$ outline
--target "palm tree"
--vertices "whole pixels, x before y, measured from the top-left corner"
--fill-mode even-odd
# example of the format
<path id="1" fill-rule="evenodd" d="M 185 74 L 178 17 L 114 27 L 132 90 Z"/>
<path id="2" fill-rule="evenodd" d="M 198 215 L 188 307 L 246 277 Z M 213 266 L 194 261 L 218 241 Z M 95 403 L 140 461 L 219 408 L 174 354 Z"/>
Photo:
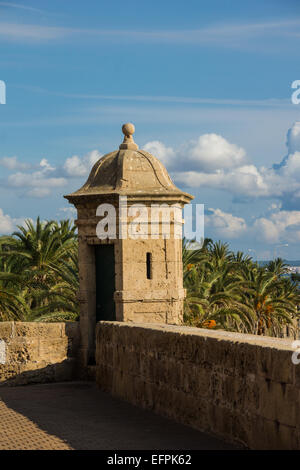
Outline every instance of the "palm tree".
<path id="1" fill-rule="evenodd" d="M 204 251 L 200 253 L 191 268 L 185 273 L 184 284 L 187 290 L 187 296 L 185 300 L 184 320 L 186 324 L 200 327 L 219 328 L 246 333 L 281 336 L 284 325 L 295 325 L 295 319 L 298 315 L 297 306 L 300 302 L 298 285 L 287 278 L 281 277 L 286 273 L 286 268 L 282 260 L 278 259 L 270 263 L 266 268 L 262 268 L 249 257 L 241 252 L 235 254 L 229 251 L 228 245 L 220 242 L 214 243 L 210 242 Z"/>
<path id="2" fill-rule="evenodd" d="M 183 272 L 183 276 L 184 282 L 190 274 L 191 269 L 198 263 L 205 259 L 207 254 L 207 250 L 210 245 L 213 241 L 211 239 L 205 238 L 200 248 L 195 249 L 195 245 L 199 245 L 196 239 L 189 240 L 183 237 L 182 244 L 182 254 Z"/>
<path id="3" fill-rule="evenodd" d="M 184 320 L 186 324 L 204 328 L 218 328 L 246 333 L 282 336 L 283 327 L 295 328 L 299 315 L 297 307 L 300 303 L 299 284 L 286 276 L 286 264 L 279 258 L 271 262 L 265 267 L 261 267 L 248 256 L 240 252 L 234 253 L 229 250 L 228 244 L 205 239 L 202 245 L 195 248 L 195 240 L 189 241 L 184 238 L 182 247 L 183 263 L 183 279 L 187 294 L 184 306 Z M 69 221 L 42 221 L 38 217 L 35 223 L 29 220 L 10 236 L 0 237 L 0 320 L 45 321 L 65 321 L 78 319 L 77 291 L 79 286 L 76 227 Z"/>
<path id="4" fill-rule="evenodd" d="M 9 265 L 12 272 L 19 276 L 18 293 L 25 301 L 29 309 L 26 314 L 29 320 L 38 318 L 38 313 L 50 313 L 50 305 L 54 310 L 54 304 L 58 305 L 58 298 L 67 297 L 57 286 L 63 281 L 63 266 L 67 270 L 73 266 L 73 270 L 78 270 L 75 257 L 77 250 L 77 237 L 75 233 L 76 228 L 68 221 L 62 221 L 58 222 L 52 221 L 41 222 L 39 216 L 35 224 L 30 220 L 26 220 L 24 226 L 18 226 L 18 230 L 9 237 L 0 237 L 0 257 L 3 264 Z M 74 317 L 77 304 L 71 288 L 68 292 L 70 302 L 74 304 L 72 309 L 64 310 L 65 316 Z M 72 279 L 73 285 L 77 285 Z"/>
<path id="5" fill-rule="evenodd" d="M 184 278 L 187 295 L 185 301 L 184 321 L 188 324 L 200 327 L 213 327 L 227 329 L 240 329 L 243 324 L 241 312 L 237 313 L 239 306 L 239 299 L 235 292 L 235 286 L 238 279 L 236 275 L 232 274 L 232 267 L 231 254 L 228 249 L 228 245 L 220 242 L 213 243 L 210 239 L 196 259 L 196 263 Z"/>
<path id="6" fill-rule="evenodd" d="M 287 273 L 287 266 L 281 258 L 276 258 L 276 259 L 269 262 L 266 267 L 267 271 L 268 271 L 275 274 L 277 276 L 282 276 L 282 275 Z"/>
<path id="7" fill-rule="evenodd" d="M 23 297 L 19 294 L 17 289 L 11 286 L 20 283 L 20 279 L 19 276 L 8 272 L 0 272 L 0 320 L 3 321 L 20 320 L 24 320 L 28 313 L 28 308 L 25 301 Z"/>
<path id="8" fill-rule="evenodd" d="M 296 314 L 296 291 L 292 291 L 290 296 L 286 296 L 287 291 L 282 290 L 283 280 L 278 281 L 277 276 L 261 268 L 252 271 L 248 273 L 247 277 L 240 283 L 243 308 L 253 319 L 253 330 L 249 332 L 256 334 L 270 334 L 279 335 L 284 324 L 292 324 L 293 315 Z"/>
<path id="9" fill-rule="evenodd" d="M 78 320 L 79 316 L 79 308 L 77 298 L 77 294 L 79 287 L 78 260 L 77 252 L 71 254 L 69 261 L 62 260 L 62 264 L 54 269 L 57 275 L 57 281 L 49 290 L 40 292 L 40 300 L 43 300 L 43 305 L 31 310 L 31 318 L 35 321 L 57 321 Z"/>

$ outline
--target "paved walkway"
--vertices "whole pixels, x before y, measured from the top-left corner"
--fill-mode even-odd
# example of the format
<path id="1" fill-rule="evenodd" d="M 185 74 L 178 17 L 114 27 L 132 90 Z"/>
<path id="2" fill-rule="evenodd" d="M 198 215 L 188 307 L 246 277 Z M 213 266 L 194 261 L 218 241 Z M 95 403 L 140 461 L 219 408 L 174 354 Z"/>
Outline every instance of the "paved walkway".
<path id="1" fill-rule="evenodd" d="M 31 385 L 15 387 L 0 387 L 0 449 L 74 449 L 133 450 L 148 449 L 152 450 L 165 449 L 230 449 L 234 448 L 223 442 L 192 429 L 126 403 L 98 390 L 94 384 L 89 382 L 67 382 L 69 383 Z"/>

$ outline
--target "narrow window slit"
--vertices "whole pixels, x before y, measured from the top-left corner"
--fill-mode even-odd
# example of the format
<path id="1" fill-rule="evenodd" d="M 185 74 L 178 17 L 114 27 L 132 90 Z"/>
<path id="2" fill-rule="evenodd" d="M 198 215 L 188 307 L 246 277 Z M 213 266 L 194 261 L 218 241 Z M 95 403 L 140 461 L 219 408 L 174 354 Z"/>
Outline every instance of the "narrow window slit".
<path id="1" fill-rule="evenodd" d="M 146 263 L 147 279 L 152 279 L 152 253 L 148 252 L 146 254 Z"/>

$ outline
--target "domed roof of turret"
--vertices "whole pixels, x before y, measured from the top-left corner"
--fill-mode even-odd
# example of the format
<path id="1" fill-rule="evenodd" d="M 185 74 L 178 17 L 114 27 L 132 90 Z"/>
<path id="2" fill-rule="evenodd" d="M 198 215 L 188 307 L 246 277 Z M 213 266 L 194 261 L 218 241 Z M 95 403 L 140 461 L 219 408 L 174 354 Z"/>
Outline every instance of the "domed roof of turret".
<path id="1" fill-rule="evenodd" d="M 100 158 L 94 165 L 86 182 L 79 190 L 65 197 L 71 202 L 84 198 L 100 195 L 109 195 L 113 194 L 129 196 L 164 196 L 182 200 L 182 202 L 189 202 L 193 197 L 177 188 L 172 181 L 164 165 L 153 155 L 143 150 L 139 149 L 132 136 L 135 130 L 134 124 L 128 123 L 123 125 L 122 130 L 124 134 L 124 139 L 118 150 L 109 153 Z"/>

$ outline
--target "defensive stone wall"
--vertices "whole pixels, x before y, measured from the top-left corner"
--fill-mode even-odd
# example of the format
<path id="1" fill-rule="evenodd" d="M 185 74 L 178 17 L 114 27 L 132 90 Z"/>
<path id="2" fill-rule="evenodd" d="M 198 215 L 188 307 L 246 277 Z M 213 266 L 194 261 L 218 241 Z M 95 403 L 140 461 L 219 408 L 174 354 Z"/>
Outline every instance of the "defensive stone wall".
<path id="1" fill-rule="evenodd" d="M 40 383 L 45 382 L 70 380 L 74 378 L 76 374 L 76 359 L 80 336 L 79 329 L 79 322 L 54 323 L 20 322 L 0 322 L 0 385 L 21 385 L 35 382 Z"/>
<path id="2" fill-rule="evenodd" d="M 99 322 L 97 326 L 96 345 L 96 372 L 97 382 L 100 388 L 139 406 L 150 409 L 165 416 L 203 431 L 214 434 L 253 449 L 300 449 L 300 365 L 292 364 L 292 340 L 278 339 L 218 331 L 166 325 Z"/>

